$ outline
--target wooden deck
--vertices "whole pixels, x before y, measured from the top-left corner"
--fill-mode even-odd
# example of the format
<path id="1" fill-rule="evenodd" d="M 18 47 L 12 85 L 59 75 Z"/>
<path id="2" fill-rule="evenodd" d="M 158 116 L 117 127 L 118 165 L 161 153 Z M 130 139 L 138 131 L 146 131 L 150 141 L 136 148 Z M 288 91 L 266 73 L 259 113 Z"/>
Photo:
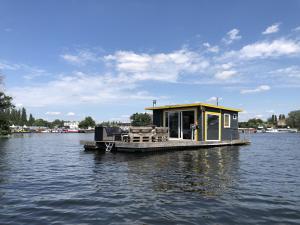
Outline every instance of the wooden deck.
<path id="1" fill-rule="evenodd" d="M 151 152 L 156 151 L 177 150 L 196 149 L 222 146 L 245 145 L 250 144 L 250 140 L 243 140 L 221 141 L 206 141 L 208 142 L 201 141 L 179 140 L 171 140 L 166 142 L 143 142 L 135 143 L 116 141 L 108 141 L 94 142 L 96 141 L 88 142 L 81 142 L 84 146 L 85 150 L 106 150 L 120 152 Z"/>

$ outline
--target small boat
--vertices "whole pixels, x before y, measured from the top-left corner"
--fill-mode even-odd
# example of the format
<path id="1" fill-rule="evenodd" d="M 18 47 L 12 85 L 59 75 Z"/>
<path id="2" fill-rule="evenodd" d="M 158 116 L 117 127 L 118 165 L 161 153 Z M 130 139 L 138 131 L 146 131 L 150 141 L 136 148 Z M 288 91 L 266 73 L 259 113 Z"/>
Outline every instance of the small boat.
<path id="1" fill-rule="evenodd" d="M 272 128 L 268 128 L 264 131 L 267 133 L 278 133 L 279 132 L 278 129 Z"/>
<path id="2" fill-rule="evenodd" d="M 67 129 L 63 131 L 66 133 L 79 133 L 79 130 L 73 129 Z"/>
<path id="3" fill-rule="evenodd" d="M 277 130 L 279 131 L 277 132 L 284 133 L 297 133 L 297 129 L 286 128 L 282 128 Z"/>

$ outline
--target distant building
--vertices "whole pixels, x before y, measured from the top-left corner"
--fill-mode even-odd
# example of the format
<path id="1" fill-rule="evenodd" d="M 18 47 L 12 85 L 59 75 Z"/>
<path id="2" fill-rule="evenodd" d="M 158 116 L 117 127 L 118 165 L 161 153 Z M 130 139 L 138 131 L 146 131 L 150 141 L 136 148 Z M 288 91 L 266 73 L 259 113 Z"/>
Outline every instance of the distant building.
<path id="1" fill-rule="evenodd" d="M 277 127 L 282 127 L 280 128 L 285 127 L 287 126 L 286 121 L 285 115 L 284 114 L 280 114 L 278 118 L 277 125 Z"/>
<path id="2" fill-rule="evenodd" d="M 67 128 L 74 130 L 80 129 L 79 128 L 79 122 L 77 121 L 67 121 L 65 122 L 64 123 L 64 127 Z"/>

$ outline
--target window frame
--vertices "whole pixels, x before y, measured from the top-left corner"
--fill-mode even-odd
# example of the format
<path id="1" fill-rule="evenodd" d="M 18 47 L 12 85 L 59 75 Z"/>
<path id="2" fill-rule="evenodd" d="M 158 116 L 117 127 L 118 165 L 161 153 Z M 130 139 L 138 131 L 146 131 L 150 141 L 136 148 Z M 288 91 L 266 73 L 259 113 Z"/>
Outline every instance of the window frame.
<path id="1" fill-rule="evenodd" d="M 224 128 L 231 128 L 231 115 L 227 113 L 225 114 L 224 115 Z M 228 116 L 228 125 L 226 125 L 226 116 Z"/>
<path id="2" fill-rule="evenodd" d="M 233 114 L 233 120 L 237 120 L 238 117 L 237 114 Z"/>

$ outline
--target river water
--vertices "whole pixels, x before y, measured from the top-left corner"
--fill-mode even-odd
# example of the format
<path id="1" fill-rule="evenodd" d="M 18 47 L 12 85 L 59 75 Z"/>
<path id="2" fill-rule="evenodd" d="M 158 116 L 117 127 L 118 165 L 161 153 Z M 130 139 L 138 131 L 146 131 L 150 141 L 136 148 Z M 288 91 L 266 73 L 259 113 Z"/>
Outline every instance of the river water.
<path id="1" fill-rule="evenodd" d="M 216 148 L 159 153 L 133 154 L 84 152 L 79 140 L 93 140 L 93 134 L 28 134 L 0 140 L 0 224 L 300 224 L 300 134 L 256 134 L 251 136 L 252 144 L 248 146 Z"/>

